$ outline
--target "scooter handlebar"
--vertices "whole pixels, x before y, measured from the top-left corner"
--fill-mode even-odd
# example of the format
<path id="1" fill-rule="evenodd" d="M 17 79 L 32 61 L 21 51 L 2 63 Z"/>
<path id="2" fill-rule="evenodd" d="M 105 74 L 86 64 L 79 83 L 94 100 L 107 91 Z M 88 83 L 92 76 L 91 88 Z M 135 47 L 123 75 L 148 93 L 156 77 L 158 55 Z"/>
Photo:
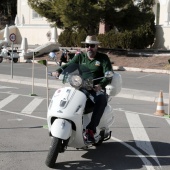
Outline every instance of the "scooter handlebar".
<path id="1" fill-rule="evenodd" d="M 56 79 L 60 78 L 58 76 L 53 74 L 55 72 L 48 72 L 47 75 L 53 77 L 55 77 Z"/>
<path id="2" fill-rule="evenodd" d="M 52 76 L 52 72 L 48 72 L 47 74 L 48 76 Z"/>

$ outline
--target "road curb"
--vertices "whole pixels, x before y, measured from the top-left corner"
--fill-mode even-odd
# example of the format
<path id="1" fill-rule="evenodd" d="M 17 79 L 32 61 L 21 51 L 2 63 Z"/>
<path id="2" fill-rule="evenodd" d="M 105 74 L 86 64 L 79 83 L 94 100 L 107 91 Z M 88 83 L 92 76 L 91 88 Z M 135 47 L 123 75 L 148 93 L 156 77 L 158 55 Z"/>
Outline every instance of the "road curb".
<path id="1" fill-rule="evenodd" d="M 170 74 L 170 70 L 155 69 L 142 68 L 128 67 L 120 66 L 116 66 L 112 65 L 113 70 L 116 71 L 129 71 L 142 72 L 155 73 Z M 51 65 L 55 65 L 57 64 L 53 61 L 48 61 L 48 64 Z M 35 62 L 37 65 L 38 61 L 39 60 L 34 60 L 34 64 Z"/>
<path id="2" fill-rule="evenodd" d="M 141 72 L 154 73 L 169 74 L 170 74 L 170 70 L 165 70 L 159 69 L 161 70 L 157 69 L 153 69 L 141 68 L 128 67 L 118 66 L 112 66 L 113 70 L 116 71 L 126 71 Z"/>

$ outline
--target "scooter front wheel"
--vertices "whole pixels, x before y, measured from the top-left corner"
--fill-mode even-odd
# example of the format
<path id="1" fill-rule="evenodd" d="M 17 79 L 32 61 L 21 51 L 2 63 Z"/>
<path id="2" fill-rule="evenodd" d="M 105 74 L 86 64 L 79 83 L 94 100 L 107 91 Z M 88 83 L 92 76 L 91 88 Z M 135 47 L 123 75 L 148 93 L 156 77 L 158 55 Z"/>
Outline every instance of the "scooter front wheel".
<path id="1" fill-rule="evenodd" d="M 55 163 L 59 153 L 61 150 L 62 140 L 58 138 L 54 137 L 53 136 L 50 148 L 48 152 L 48 154 L 45 162 L 47 166 L 51 168 L 54 167 Z"/>

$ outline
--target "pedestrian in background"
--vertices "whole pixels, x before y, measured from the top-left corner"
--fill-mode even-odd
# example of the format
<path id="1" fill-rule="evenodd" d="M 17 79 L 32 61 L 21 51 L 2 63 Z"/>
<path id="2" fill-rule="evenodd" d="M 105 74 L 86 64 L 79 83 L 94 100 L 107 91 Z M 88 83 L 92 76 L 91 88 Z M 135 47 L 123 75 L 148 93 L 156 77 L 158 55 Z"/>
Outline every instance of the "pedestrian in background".
<path id="1" fill-rule="evenodd" d="M 59 62 L 59 66 L 61 66 L 63 62 L 66 63 L 68 62 L 68 53 L 69 51 L 65 49 L 64 51 L 63 49 Z"/>

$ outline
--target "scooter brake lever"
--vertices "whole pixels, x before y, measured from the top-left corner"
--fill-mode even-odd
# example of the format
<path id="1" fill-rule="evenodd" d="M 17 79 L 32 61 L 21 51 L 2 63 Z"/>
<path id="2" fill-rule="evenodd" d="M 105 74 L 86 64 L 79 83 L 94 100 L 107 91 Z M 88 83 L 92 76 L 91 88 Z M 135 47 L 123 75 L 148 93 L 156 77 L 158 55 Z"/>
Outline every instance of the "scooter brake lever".
<path id="1" fill-rule="evenodd" d="M 57 76 L 57 77 L 52 75 L 52 72 L 48 72 L 47 75 L 52 77 L 56 77 L 54 78 L 59 79 L 59 76 Z"/>

